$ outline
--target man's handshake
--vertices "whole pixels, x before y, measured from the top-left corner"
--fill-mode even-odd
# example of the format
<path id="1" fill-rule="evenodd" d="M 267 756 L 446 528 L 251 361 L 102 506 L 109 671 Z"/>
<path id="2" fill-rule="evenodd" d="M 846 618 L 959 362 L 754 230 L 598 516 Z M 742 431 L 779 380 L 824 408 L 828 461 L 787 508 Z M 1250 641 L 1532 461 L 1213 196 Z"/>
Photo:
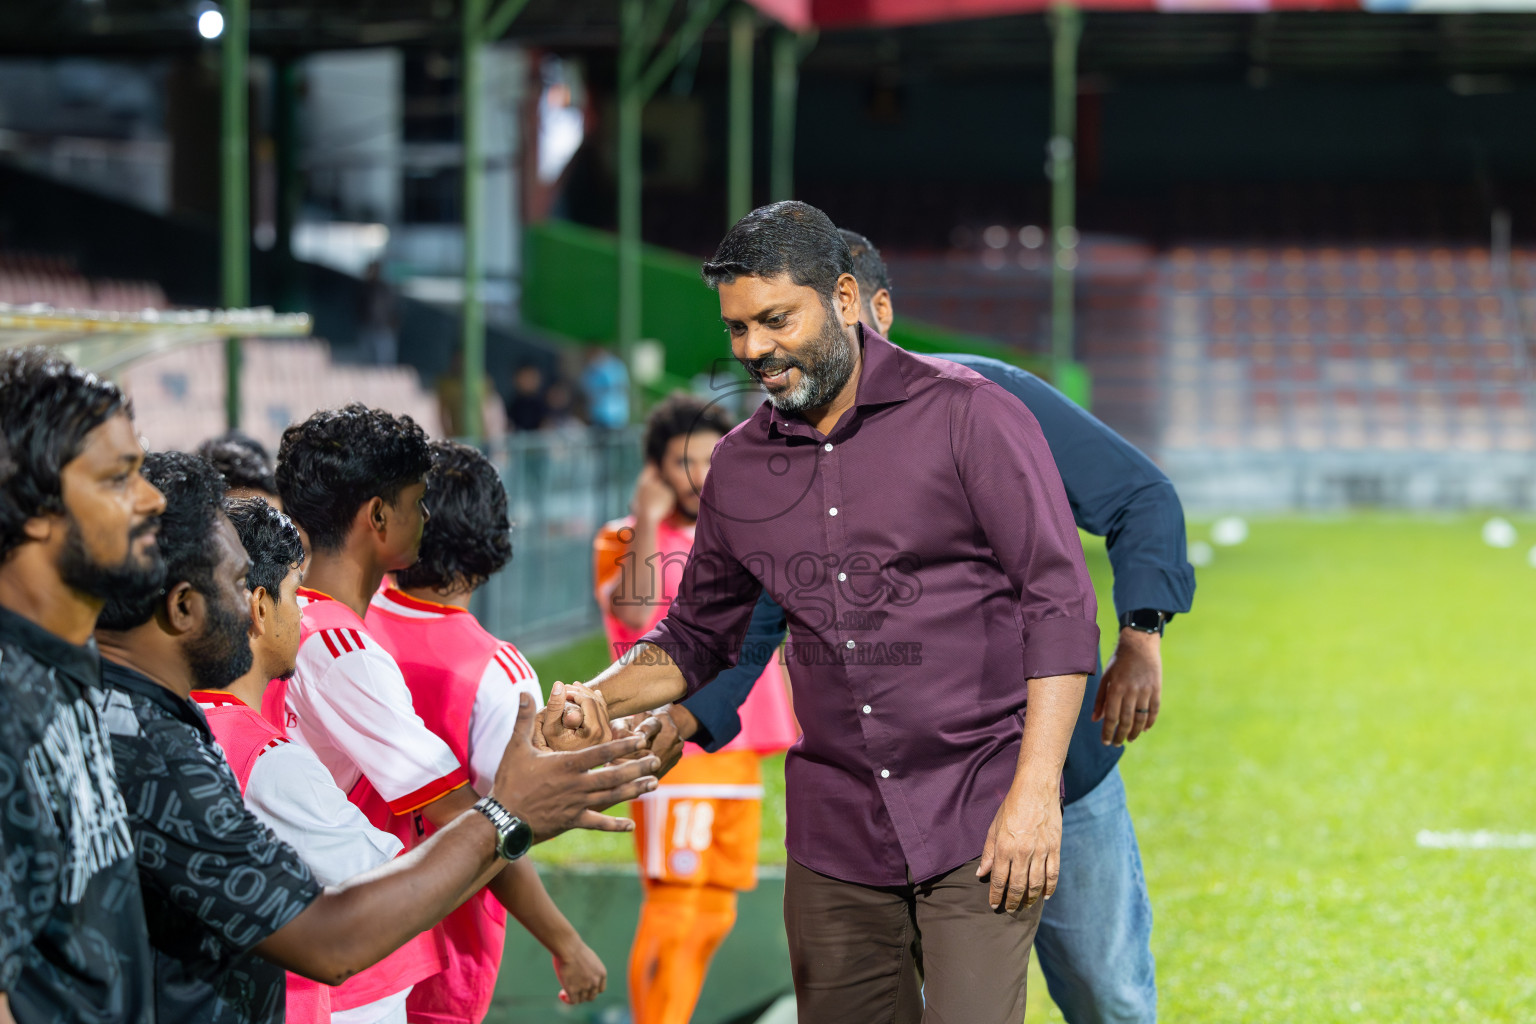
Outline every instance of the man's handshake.
<path id="1" fill-rule="evenodd" d="M 602 691 L 577 683 L 568 684 L 554 682 L 548 702 L 535 729 L 534 743 L 542 748 L 557 751 L 572 751 L 635 735 L 645 737 L 644 745 L 624 759 L 653 754 L 661 761 L 656 774 L 659 778 L 673 767 L 681 756 L 683 743 L 674 720 L 665 707 L 642 717 L 611 719 Z"/>

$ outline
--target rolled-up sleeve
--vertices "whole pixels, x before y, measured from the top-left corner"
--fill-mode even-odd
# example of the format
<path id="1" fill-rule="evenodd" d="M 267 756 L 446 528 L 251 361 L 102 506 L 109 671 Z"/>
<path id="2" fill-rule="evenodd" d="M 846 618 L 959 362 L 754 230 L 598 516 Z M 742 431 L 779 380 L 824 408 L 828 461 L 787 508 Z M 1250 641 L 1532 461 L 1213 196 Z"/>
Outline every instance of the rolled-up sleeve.
<path id="1" fill-rule="evenodd" d="M 640 640 L 665 651 L 682 672 L 690 695 L 736 664 L 755 603 L 762 591 L 762 584 L 734 555 L 725 540 L 712 498 L 713 474 L 701 491 L 700 514 L 696 525 L 694 545 L 680 580 L 679 590 L 664 619 Z"/>
<path id="2" fill-rule="evenodd" d="M 998 385 L 989 383 L 972 388 L 951 407 L 950 436 L 953 453 L 966 497 L 993 553 L 1019 594 L 1026 678 L 1094 672 L 1098 657 L 1097 604 L 1072 513 L 1055 463 L 1034 415 Z"/>

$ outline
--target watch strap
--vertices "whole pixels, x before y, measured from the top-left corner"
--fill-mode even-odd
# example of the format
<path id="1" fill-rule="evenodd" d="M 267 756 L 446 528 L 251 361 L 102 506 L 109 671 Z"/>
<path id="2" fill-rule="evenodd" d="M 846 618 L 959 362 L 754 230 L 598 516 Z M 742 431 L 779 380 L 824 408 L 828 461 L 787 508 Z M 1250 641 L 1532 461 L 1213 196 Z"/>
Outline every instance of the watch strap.
<path id="1" fill-rule="evenodd" d="M 496 852 L 499 857 L 509 862 L 518 859 L 528 850 L 527 836 L 520 836 L 514 839 L 520 831 L 531 831 L 524 822 L 509 811 L 494 797 L 488 795 L 478 799 L 473 808 L 486 817 L 498 833 Z"/>
<path id="2" fill-rule="evenodd" d="M 1154 609 L 1136 609 L 1120 615 L 1118 620 L 1121 628 L 1127 628 L 1151 634 L 1162 635 L 1166 624 L 1170 616 L 1160 610 Z"/>

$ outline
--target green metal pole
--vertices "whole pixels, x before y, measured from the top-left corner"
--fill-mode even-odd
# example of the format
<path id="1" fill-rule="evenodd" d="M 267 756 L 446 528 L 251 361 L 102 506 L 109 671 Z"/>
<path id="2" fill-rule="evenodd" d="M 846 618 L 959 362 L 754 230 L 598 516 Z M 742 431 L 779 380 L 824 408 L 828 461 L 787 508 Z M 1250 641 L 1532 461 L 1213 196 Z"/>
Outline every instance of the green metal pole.
<path id="1" fill-rule="evenodd" d="M 618 246 L 617 340 L 621 358 L 630 367 L 641 330 L 641 275 L 640 252 L 642 169 L 641 160 L 641 121 L 644 100 L 639 81 L 643 64 L 642 35 L 646 0 L 620 0 L 621 47 L 619 60 L 617 133 L 618 137 Z"/>
<path id="2" fill-rule="evenodd" d="M 772 47 L 772 137 L 770 161 L 769 199 L 774 202 L 793 199 L 793 175 L 799 67 L 802 43 L 796 33 L 781 29 L 774 32 Z"/>
<path id="3" fill-rule="evenodd" d="M 481 439 L 481 400 L 484 383 L 485 333 L 482 299 L 482 233 L 484 186 L 484 166 L 481 131 L 483 92 L 482 50 L 486 0 L 464 0 L 462 33 L 462 91 L 464 266 L 461 351 L 462 379 L 461 432 L 473 442 Z"/>
<path id="4" fill-rule="evenodd" d="M 1052 356 L 1057 368 L 1057 380 L 1073 357 L 1074 341 L 1074 274 L 1077 263 L 1077 231 L 1075 225 L 1075 161 L 1078 46 L 1082 29 L 1082 15 L 1078 9 L 1065 3 L 1056 3 L 1049 15 L 1053 45 L 1052 135 L 1049 144 L 1049 162 L 1051 174 L 1052 252 Z"/>
<path id="5" fill-rule="evenodd" d="M 221 121 L 221 302 L 228 309 L 249 305 L 249 249 L 248 110 L 247 76 L 249 0 L 227 0 L 224 7 L 225 23 L 222 42 L 221 77 L 222 104 Z M 239 428 L 241 415 L 241 339 L 232 336 L 226 340 L 225 356 L 226 382 L 226 424 L 231 429 Z"/>
<path id="6" fill-rule="evenodd" d="M 733 225 L 752 209 L 752 137 L 753 65 L 756 19 L 754 9 L 744 3 L 732 9 L 730 21 L 730 64 L 727 225 Z"/>
<path id="7" fill-rule="evenodd" d="M 298 295 L 297 266 L 293 256 L 292 236 L 301 200 L 297 126 L 299 66 L 297 59 L 290 56 L 278 61 L 275 66 L 273 102 L 276 179 L 276 200 L 274 250 L 277 266 L 276 307 L 283 312 L 297 312 L 303 308 Z"/>

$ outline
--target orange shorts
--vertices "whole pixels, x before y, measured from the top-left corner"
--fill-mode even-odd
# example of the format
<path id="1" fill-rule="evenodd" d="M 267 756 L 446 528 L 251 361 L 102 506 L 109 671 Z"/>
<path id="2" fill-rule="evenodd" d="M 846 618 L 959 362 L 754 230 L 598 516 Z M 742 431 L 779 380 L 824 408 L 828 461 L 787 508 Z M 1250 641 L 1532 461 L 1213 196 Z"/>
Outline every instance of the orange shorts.
<path id="1" fill-rule="evenodd" d="M 641 875 L 654 882 L 688 886 L 714 886 L 734 890 L 754 889 L 760 833 L 762 788 L 758 754 L 745 751 L 687 756 L 661 780 L 660 787 L 631 804 Z"/>

